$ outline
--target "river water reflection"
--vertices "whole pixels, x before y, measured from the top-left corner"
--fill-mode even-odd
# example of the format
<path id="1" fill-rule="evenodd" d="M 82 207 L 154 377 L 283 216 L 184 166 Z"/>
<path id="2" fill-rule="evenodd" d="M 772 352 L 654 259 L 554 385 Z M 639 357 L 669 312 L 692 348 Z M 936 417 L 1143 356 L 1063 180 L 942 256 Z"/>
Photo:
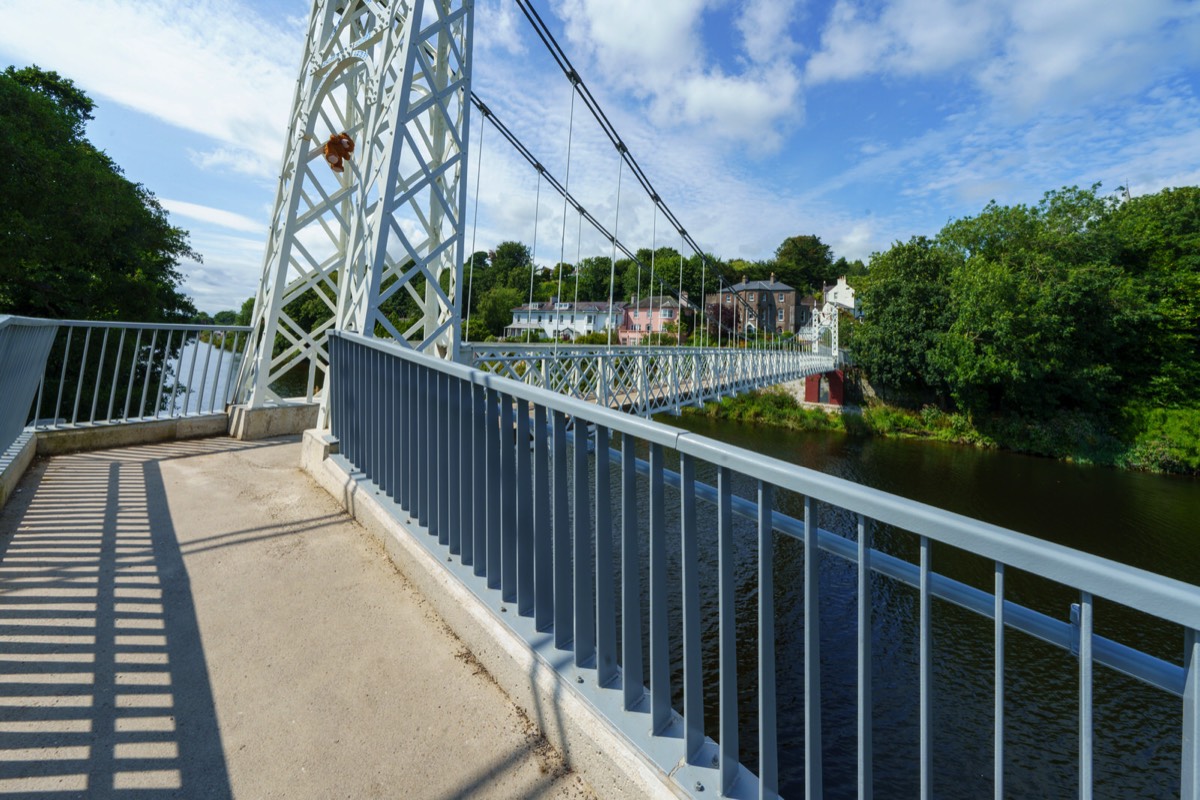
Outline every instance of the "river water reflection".
<path id="1" fill-rule="evenodd" d="M 1140 474 L 935 443 L 802 433 L 687 417 L 664 421 L 716 439 L 1187 582 L 1200 584 L 1200 481 Z M 1071 654 L 1011 631 L 1006 643 L 1006 797 L 1064 797 L 1078 794 L 1078 662 Z M 973 798 L 992 794 L 992 622 L 936 600 L 933 606 L 934 796 Z M 1179 796 L 1181 702 L 1097 665 L 1095 672 L 1095 796 L 1118 798 Z M 875 788 L 877 797 L 915 797 L 918 790 L 917 599 L 915 591 L 877 575 L 873 582 Z M 855 575 L 853 566 L 825 556 L 821 565 L 824 780 L 826 797 L 855 797 Z M 803 653 L 802 552 L 800 543 L 782 539 L 777 543 L 777 650 L 782 790 L 787 797 L 803 797 Z M 1096 632 L 1180 664 L 1183 653 L 1182 631 L 1097 599 Z M 1078 593 L 1010 570 L 1006 597 L 1064 620 Z M 968 553 L 935 546 L 932 568 L 990 591 L 992 564 Z M 909 534 L 880 530 L 875 544 L 881 549 L 915 561 L 915 540 Z M 753 709 L 754 655 L 739 648 L 741 709 Z M 753 532 L 743 527 L 739 578 L 752 595 Z M 821 526 L 853 536 L 853 519 L 825 509 Z M 739 606 L 739 638 L 750 642 L 753 629 L 753 599 Z M 755 764 L 755 727 L 747 722 L 741 733 L 743 761 Z M 780 505 L 793 516 L 802 516 L 799 498 L 783 498 Z M 708 697 L 708 731 L 715 736 L 716 704 Z M 715 651 L 706 645 L 705 661 L 715 665 Z M 715 592 L 704 603 L 713 611 Z"/>

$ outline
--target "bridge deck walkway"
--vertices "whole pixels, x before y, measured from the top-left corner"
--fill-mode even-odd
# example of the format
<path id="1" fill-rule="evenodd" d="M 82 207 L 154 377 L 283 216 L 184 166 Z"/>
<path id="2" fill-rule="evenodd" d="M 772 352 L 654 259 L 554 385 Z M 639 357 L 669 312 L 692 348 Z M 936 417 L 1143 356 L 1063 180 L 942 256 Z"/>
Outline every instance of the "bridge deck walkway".
<path id="1" fill-rule="evenodd" d="M 538 735 L 361 529 L 299 469 L 299 444 L 293 440 L 250 443 L 214 438 L 55 457 L 36 464 L 0 516 L 0 796 L 77 797 L 144 796 L 210 798 L 249 797 L 591 797 L 591 792 Z"/>

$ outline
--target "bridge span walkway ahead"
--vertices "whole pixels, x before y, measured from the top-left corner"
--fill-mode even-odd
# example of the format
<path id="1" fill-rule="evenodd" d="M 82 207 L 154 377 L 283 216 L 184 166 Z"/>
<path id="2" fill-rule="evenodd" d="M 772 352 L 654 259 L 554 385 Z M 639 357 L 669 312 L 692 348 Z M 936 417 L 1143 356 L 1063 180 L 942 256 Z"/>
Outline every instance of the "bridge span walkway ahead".
<path id="1" fill-rule="evenodd" d="M 38 462 L 0 513 L 0 797 L 422 797 L 588 798 L 592 792 L 559 758 L 384 556 L 378 545 L 299 469 L 299 443 L 285 439 L 250 443 L 210 438 L 62 456 Z"/>

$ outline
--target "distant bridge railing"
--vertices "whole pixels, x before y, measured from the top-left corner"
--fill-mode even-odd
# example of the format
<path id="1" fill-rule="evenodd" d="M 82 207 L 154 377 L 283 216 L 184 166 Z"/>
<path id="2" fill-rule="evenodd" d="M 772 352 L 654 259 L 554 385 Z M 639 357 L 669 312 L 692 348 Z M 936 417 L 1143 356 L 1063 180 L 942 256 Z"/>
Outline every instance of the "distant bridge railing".
<path id="1" fill-rule="evenodd" d="M 693 347 L 628 347 L 489 344 L 462 345 L 463 361 L 484 371 L 586 401 L 647 416 L 657 412 L 692 405 L 833 370 L 836 362 L 830 354 L 813 354 L 804 349 L 705 348 Z"/>
<path id="2" fill-rule="evenodd" d="M 994 797 L 1005 797 L 1005 770 L 1022 766 L 1006 749 L 1006 701 L 1042 702 L 1020 690 L 1047 670 L 1058 669 L 1077 698 L 1077 784 L 1080 797 L 1091 797 L 1093 783 L 1093 668 L 1101 664 L 1181 703 L 1179 735 L 1157 744 L 1179 754 L 1180 773 L 1164 778 L 1190 800 L 1200 797 L 1200 588 L 530 385 L 352 334 L 331 335 L 331 425 L 345 466 L 392 499 L 426 546 L 537 653 L 685 792 L 695 797 L 775 797 L 781 786 L 777 711 L 803 704 L 803 731 L 784 752 L 803 761 L 803 776 L 793 795 L 824 797 L 823 769 L 831 757 L 856 746 L 852 768 L 860 798 L 873 796 L 877 726 L 896 721 L 876 719 L 876 701 L 912 705 L 920 797 L 933 796 L 936 737 L 959 736 L 958 708 L 938 706 L 936 690 L 949 671 L 977 670 L 991 686 L 993 716 L 978 731 L 992 755 Z M 981 622 L 991 663 L 946 663 L 933 660 L 934 598 L 942 621 L 951 610 Z M 875 682 L 902 666 L 895 651 L 876 653 L 874 623 L 912 614 L 906 635 L 920 667 L 906 697 L 872 695 Z M 1123 606 L 1170 630 L 1181 662 L 1153 656 L 1098 634 Z M 822 651 L 831 635 L 855 640 L 856 671 L 822 677 Z M 1014 601 L 1031 575 L 1054 583 L 1068 604 L 1040 611 Z M 934 546 L 940 554 L 959 554 L 981 568 L 971 581 L 932 571 Z M 831 743 L 827 734 L 847 680 L 853 708 Z M 1023 656 L 1035 638 L 1068 657 L 1032 662 Z M 970 634 L 961 620 L 939 626 L 956 638 Z M 821 591 L 837 579 L 855 601 Z M 986 782 L 986 764 L 970 763 L 969 774 Z M 1047 796 L 1076 792 L 1070 787 L 1040 786 Z M 780 679 L 800 688 L 779 694 Z M 1032 637 L 1008 643 L 1010 630 Z M 747 767 L 738 760 L 742 751 L 754 754 Z M 666 468 L 673 450 L 679 471 Z"/>
<path id="3" fill-rule="evenodd" d="M 24 429 L 51 430 L 202 415 L 223 411 L 231 398 L 249 327 L 37 319 L 0 316 L 0 381 L 6 389 L 0 394 L 0 454 L 7 450 Z"/>

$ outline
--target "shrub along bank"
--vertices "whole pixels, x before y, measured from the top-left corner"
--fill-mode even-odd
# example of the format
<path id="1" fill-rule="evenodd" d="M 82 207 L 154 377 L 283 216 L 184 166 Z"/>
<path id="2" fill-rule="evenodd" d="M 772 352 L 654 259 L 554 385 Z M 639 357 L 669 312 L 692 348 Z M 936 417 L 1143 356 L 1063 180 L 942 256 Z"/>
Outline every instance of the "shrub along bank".
<path id="1" fill-rule="evenodd" d="M 879 403 L 837 414 L 802 406 L 789 393 L 767 389 L 707 404 L 703 409 L 685 409 L 683 413 L 736 422 L 765 425 L 801 431 L 829 431 L 851 435 L 927 439 L 986 448 L 995 448 L 1077 462 L 1156 472 L 1200 474 L 1200 408 L 1126 408 L 1117 424 L 1079 410 L 1061 411 L 1046 417 L 1020 417 L 1013 415 L 970 416 L 929 405 L 917 410 Z"/>

